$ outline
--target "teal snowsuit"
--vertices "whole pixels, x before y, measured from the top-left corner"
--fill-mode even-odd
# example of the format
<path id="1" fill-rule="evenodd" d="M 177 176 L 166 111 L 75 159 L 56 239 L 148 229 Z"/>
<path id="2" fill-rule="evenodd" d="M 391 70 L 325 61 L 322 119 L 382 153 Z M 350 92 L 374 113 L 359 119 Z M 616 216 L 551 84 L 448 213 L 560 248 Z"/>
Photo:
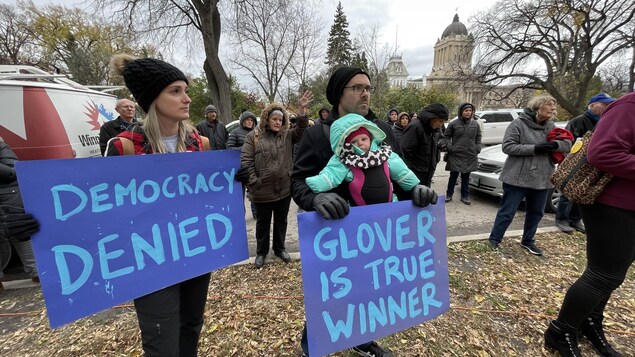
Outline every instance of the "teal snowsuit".
<path id="1" fill-rule="evenodd" d="M 330 142 L 334 154 L 324 168 L 318 175 L 306 178 L 306 182 L 313 192 L 318 193 L 327 192 L 338 186 L 345 180 L 348 182 L 354 181 L 354 174 L 350 167 L 343 163 L 347 154 L 344 149 L 345 139 L 354 131 L 362 127 L 368 130 L 372 135 L 370 153 L 378 153 L 378 150 L 385 149 L 381 147 L 382 143 L 385 138 L 385 133 L 377 126 L 363 117 L 357 114 L 348 114 L 338 119 L 331 125 L 330 134 Z M 390 177 L 386 179 L 390 185 L 391 179 L 399 184 L 404 190 L 409 191 L 420 182 L 414 173 L 408 168 L 403 160 L 391 150 L 390 154 L 386 163 Z M 367 154 L 357 147 L 353 146 L 355 153 L 348 153 L 348 155 L 354 155 L 363 157 Z M 393 201 L 397 200 L 395 195 L 393 195 Z M 392 193 L 392 186 L 390 190 Z"/>

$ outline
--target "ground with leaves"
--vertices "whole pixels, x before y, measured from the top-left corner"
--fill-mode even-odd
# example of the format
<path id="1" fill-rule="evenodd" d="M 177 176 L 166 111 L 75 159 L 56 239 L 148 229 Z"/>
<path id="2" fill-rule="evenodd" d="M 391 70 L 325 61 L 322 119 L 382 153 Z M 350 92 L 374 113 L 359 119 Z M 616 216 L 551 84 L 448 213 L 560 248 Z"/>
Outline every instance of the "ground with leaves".
<path id="1" fill-rule="evenodd" d="M 584 235 L 544 234 L 537 237 L 538 244 L 545 250 L 545 258 L 534 257 L 522 250 L 515 239 L 507 239 L 498 253 L 490 251 L 485 241 L 453 243 L 448 247 L 452 307 L 449 312 L 434 320 L 382 339 L 380 343 L 396 352 L 398 356 L 538 356 L 548 355 L 542 348 L 542 335 L 550 319 L 556 315 L 567 288 L 580 274 L 585 267 Z M 200 356 L 298 356 L 300 335 L 304 320 L 300 262 L 285 264 L 276 260 L 258 271 L 250 266 L 234 266 L 215 272 L 210 285 L 205 324 L 200 341 Z M 118 307 L 54 330 L 49 329 L 40 289 L 22 289 L 0 292 L 0 356 L 141 356 L 140 341 L 134 310 L 128 306 Z M 635 356 L 635 274 L 632 268 L 623 286 L 616 291 L 607 308 L 606 315 L 607 334 L 616 348 L 626 356 Z M 584 356 L 597 356 L 584 340 L 581 345 Z M 333 355 L 343 357 L 352 356 L 348 351 Z"/>

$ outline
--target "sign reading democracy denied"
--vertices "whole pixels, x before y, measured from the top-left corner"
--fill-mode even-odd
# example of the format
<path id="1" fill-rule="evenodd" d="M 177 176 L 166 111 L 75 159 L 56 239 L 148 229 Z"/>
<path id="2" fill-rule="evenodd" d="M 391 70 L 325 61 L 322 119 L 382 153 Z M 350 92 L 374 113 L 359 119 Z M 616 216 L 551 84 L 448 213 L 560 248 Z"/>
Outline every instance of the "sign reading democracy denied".
<path id="1" fill-rule="evenodd" d="M 40 223 L 41 229 L 32 240 L 51 327 L 56 327 L 171 285 L 229 265 L 248 258 L 248 251 L 241 185 L 233 178 L 239 165 L 239 151 L 209 151 L 160 155 L 145 155 L 99 158 L 16 162 L 18 176 L 26 211 L 32 213 Z"/>
<path id="2" fill-rule="evenodd" d="M 422 209 L 415 206 L 409 201 L 354 207 L 344 219 L 325 220 L 316 212 L 298 213 L 298 224 L 301 255 L 308 342 L 310 355 L 321 356 L 368 342 L 392 334 L 436 317 L 449 309 L 449 283 L 446 236 L 445 209 L 442 197 L 437 204 Z"/>

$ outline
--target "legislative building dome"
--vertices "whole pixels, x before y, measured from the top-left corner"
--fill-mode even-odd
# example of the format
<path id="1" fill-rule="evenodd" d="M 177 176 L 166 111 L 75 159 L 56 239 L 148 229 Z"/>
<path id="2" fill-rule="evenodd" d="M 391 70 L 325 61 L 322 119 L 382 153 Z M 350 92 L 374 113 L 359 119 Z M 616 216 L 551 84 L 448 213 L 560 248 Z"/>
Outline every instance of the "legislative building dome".
<path id="1" fill-rule="evenodd" d="M 468 32 L 466 27 L 463 23 L 459 21 L 459 17 L 458 14 L 455 14 L 453 21 L 450 25 L 447 26 L 442 35 L 441 39 L 454 35 L 463 35 L 467 36 Z"/>

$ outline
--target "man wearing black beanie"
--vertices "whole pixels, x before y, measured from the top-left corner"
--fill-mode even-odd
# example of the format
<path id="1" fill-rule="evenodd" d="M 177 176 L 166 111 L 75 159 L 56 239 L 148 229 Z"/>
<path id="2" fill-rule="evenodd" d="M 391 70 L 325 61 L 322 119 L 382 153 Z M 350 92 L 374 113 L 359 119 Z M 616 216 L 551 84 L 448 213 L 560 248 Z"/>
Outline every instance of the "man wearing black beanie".
<path id="1" fill-rule="evenodd" d="M 378 126 L 386 135 L 384 142 L 392 147 L 393 152 L 401 154 L 399 145 L 390 126 L 384 120 L 378 120 L 369 107 L 372 88 L 368 74 L 359 67 L 339 67 L 330 77 L 326 91 L 327 100 L 333 106 L 328 118 L 320 123 L 308 128 L 301 139 L 294 164 L 294 168 L 291 180 L 292 196 L 299 207 L 306 211 L 317 211 L 326 219 L 342 219 L 349 213 L 349 202 L 353 202 L 346 182 L 326 193 L 314 193 L 305 182 L 306 178 L 318 174 L 327 164 L 334 154 L 330 142 L 330 127 L 333 122 L 342 116 L 353 113 L 361 115 Z M 436 194 L 426 186 L 418 185 L 410 192 L 398 192 L 399 184 L 393 183 L 397 196 L 401 199 L 408 199 L 412 198 L 415 203 L 423 207 L 430 203 L 436 203 Z M 351 349 L 363 356 L 390 357 L 395 355 L 388 349 L 381 348 L 376 342 L 372 341 L 355 347 Z M 306 325 L 303 332 L 301 344 L 304 356 L 308 356 L 308 344 Z"/>

